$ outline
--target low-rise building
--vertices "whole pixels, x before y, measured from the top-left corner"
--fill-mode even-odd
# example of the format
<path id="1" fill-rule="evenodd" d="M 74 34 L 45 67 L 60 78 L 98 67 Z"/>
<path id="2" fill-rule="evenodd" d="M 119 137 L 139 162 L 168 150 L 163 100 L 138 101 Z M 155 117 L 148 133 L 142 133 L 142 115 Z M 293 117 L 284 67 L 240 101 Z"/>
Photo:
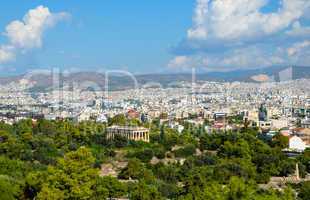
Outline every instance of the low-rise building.
<path id="1" fill-rule="evenodd" d="M 272 124 L 272 122 L 270 121 L 259 121 L 259 127 L 264 130 L 267 130 L 271 128 Z"/>
<path id="2" fill-rule="evenodd" d="M 289 138 L 289 149 L 292 150 L 301 151 L 301 152 L 305 150 L 307 147 L 306 143 L 302 140 L 303 139 L 297 136 L 293 136 Z"/>
<path id="3" fill-rule="evenodd" d="M 310 128 L 310 119 L 308 118 L 304 119 L 306 120 L 302 120 L 301 125 L 302 128 Z"/>
<path id="4" fill-rule="evenodd" d="M 289 123 L 288 119 L 284 118 L 286 119 L 280 118 L 282 119 L 271 119 L 271 125 L 273 126 L 270 126 L 274 129 L 280 129 L 288 127 Z"/>

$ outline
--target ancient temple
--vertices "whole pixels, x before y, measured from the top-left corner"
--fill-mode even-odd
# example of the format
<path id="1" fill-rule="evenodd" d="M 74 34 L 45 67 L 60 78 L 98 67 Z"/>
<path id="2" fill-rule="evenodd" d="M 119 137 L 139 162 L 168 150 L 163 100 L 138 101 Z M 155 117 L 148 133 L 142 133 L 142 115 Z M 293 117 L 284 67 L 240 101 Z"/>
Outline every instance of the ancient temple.
<path id="1" fill-rule="evenodd" d="M 115 138 L 115 135 L 120 135 L 128 139 L 128 140 L 139 141 L 149 142 L 149 129 L 142 127 L 121 126 L 112 126 L 107 128 L 107 139 L 112 140 Z"/>

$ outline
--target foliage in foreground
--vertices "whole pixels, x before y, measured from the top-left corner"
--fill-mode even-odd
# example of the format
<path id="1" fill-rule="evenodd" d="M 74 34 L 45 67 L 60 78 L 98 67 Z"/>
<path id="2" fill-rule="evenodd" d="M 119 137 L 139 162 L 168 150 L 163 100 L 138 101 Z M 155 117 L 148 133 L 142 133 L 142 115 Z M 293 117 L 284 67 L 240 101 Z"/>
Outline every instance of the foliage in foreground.
<path id="1" fill-rule="evenodd" d="M 185 128 L 181 134 L 167 127 L 156 122 L 142 125 L 150 127 L 151 131 L 151 143 L 135 142 L 130 142 L 123 138 L 118 138 L 113 142 L 105 140 L 105 124 L 100 124 L 93 122 L 74 123 L 69 121 L 54 121 L 40 120 L 34 124 L 31 120 L 23 120 L 13 125 L 0 123 L 0 199 L 6 200 L 17 199 L 25 200 L 34 198 L 42 200 L 81 199 L 92 199 L 125 198 L 141 200 L 165 199 L 204 200 L 237 200 L 241 199 L 250 200 L 272 200 L 309 199 L 310 183 L 306 182 L 298 185 L 294 185 L 292 190 L 289 186 L 283 192 L 260 189 L 259 184 L 267 183 L 271 176 L 287 176 L 295 172 L 295 163 L 299 162 L 300 170 L 303 175 L 310 172 L 310 151 L 305 151 L 303 155 L 294 160 L 288 158 L 281 152 L 281 148 L 286 145 L 286 141 L 278 135 L 272 140 L 260 140 L 255 130 L 248 129 L 235 132 L 208 134 L 200 127 L 184 124 Z M 102 163 L 120 159 L 115 151 L 121 151 L 126 154 L 124 158 L 129 164 L 119 172 L 118 178 L 99 176 L 100 167 Z M 109 121 L 109 124 L 124 123 L 124 117 L 119 117 Z M 165 164 L 162 162 L 150 164 L 150 160 L 155 157 L 163 160 L 171 160 Z M 178 160 L 185 160 L 182 165 Z M 294 190 L 299 194 L 296 198 Z"/>

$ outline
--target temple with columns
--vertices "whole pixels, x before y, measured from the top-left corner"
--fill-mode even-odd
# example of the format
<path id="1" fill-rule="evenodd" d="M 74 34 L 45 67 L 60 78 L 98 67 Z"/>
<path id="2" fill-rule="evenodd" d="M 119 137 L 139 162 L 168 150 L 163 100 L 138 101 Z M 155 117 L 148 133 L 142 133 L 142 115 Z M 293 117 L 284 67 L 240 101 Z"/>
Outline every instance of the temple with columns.
<path id="1" fill-rule="evenodd" d="M 149 129 L 142 127 L 121 126 L 112 126 L 107 128 L 107 139 L 112 140 L 113 140 L 116 135 L 119 135 L 127 138 L 128 140 L 139 141 L 149 142 Z"/>

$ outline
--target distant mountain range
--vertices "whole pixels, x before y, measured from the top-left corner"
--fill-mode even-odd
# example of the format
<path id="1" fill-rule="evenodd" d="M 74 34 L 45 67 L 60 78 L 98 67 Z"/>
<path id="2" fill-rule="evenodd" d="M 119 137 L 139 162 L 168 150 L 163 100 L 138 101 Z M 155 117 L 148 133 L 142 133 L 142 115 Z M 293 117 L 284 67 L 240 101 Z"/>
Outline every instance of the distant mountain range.
<path id="1" fill-rule="evenodd" d="M 220 72 L 198 73 L 195 77 L 196 81 L 204 81 L 235 82 L 233 81 L 252 82 L 279 81 L 293 80 L 305 78 L 310 78 L 310 67 L 293 66 L 291 67 L 271 67 L 259 69 L 243 70 L 237 70 L 226 72 Z M 58 78 L 60 86 L 71 87 L 73 82 L 82 86 L 86 89 L 92 88 L 97 89 L 105 89 L 106 78 L 104 73 L 92 72 L 78 72 L 66 75 L 60 74 Z M 165 87 L 169 86 L 174 87 L 178 87 L 182 83 L 192 81 L 192 74 L 188 73 L 181 74 L 153 74 L 135 75 L 138 85 L 146 85 L 149 87 L 155 87 L 159 85 Z M 38 73 L 31 76 L 22 75 L 7 77 L 0 77 L 0 84 L 8 84 L 12 82 L 19 82 L 26 79 L 34 85 L 29 91 L 41 91 L 50 89 L 54 84 L 55 80 L 51 74 L 42 73 Z M 135 83 L 131 77 L 122 75 L 111 75 L 108 79 L 109 88 L 113 90 L 121 90 L 133 88 Z"/>

